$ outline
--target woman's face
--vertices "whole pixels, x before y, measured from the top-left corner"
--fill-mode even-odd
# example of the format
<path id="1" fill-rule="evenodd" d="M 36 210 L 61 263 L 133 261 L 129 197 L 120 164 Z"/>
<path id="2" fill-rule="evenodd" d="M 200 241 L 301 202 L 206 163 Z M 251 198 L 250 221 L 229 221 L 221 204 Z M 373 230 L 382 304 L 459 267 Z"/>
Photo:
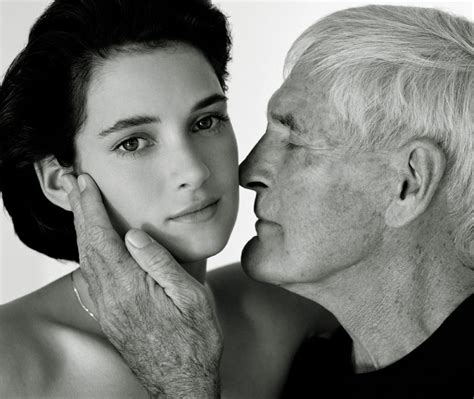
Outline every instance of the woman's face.
<path id="1" fill-rule="evenodd" d="M 225 246 L 234 224 L 238 207 L 238 160 L 236 143 L 232 127 L 227 115 L 226 100 L 216 75 L 205 57 L 194 48 L 184 45 L 177 45 L 173 47 L 140 52 L 120 52 L 94 68 L 87 94 L 86 120 L 76 138 L 77 161 L 76 166 L 79 172 L 91 174 L 100 189 L 110 217 L 117 231 L 122 235 L 130 228 L 143 229 L 168 248 L 175 257 L 183 262 L 194 262 L 216 254 Z"/>

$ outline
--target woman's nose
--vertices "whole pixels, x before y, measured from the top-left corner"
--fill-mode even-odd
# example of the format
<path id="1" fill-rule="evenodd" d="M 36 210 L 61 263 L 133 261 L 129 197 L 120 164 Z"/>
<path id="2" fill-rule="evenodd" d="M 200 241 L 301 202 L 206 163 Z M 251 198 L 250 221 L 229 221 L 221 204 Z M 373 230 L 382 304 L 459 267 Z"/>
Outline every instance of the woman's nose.
<path id="1" fill-rule="evenodd" d="M 176 183 L 175 185 L 177 189 L 197 189 L 203 185 L 205 181 L 209 178 L 211 174 L 209 168 L 199 154 L 189 145 L 185 145 L 177 151 L 175 153 L 170 159 L 170 163 L 174 164 L 174 176 Z"/>

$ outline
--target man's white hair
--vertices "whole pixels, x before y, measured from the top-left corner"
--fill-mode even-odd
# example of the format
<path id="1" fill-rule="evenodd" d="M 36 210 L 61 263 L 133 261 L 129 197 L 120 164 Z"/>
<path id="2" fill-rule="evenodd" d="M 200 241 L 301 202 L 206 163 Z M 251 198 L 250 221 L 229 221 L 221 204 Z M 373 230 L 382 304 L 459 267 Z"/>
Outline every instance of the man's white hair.
<path id="1" fill-rule="evenodd" d="M 445 176 L 448 204 L 454 227 L 454 241 L 462 260 L 472 267 L 474 256 L 474 200 L 473 153 L 474 23 L 435 9 L 393 6 L 375 6 L 371 5 L 333 13 L 314 24 L 299 37 L 288 53 L 285 65 L 285 74 L 289 74 L 295 68 L 315 78 L 328 89 L 330 103 L 336 113 L 337 125 L 347 133 L 344 143 L 354 148 L 371 149 L 395 148 L 414 138 L 431 138 L 442 148 L 447 158 L 447 171 Z"/>

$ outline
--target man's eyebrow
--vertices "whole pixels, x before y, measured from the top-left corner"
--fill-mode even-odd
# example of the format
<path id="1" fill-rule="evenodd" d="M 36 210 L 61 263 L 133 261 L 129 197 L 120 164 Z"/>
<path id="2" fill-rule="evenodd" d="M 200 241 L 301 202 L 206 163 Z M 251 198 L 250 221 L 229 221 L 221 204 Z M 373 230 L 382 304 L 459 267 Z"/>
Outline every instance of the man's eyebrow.
<path id="1" fill-rule="evenodd" d="M 192 107 L 191 112 L 193 112 L 219 102 L 227 102 L 227 97 L 221 94 L 213 94 L 199 101 Z"/>
<path id="2" fill-rule="evenodd" d="M 302 133 L 302 130 L 296 121 L 293 115 L 291 114 L 280 114 L 272 112 L 271 111 L 270 116 L 271 118 L 284 126 L 297 133 Z"/>
<path id="3" fill-rule="evenodd" d="M 157 122 L 160 122 L 160 119 L 157 117 L 145 115 L 137 115 L 139 116 L 134 116 L 117 121 L 114 125 L 106 129 L 101 131 L 99 134 L 100 137 L 105 137 L 115 132 L 128 128 Z"/>

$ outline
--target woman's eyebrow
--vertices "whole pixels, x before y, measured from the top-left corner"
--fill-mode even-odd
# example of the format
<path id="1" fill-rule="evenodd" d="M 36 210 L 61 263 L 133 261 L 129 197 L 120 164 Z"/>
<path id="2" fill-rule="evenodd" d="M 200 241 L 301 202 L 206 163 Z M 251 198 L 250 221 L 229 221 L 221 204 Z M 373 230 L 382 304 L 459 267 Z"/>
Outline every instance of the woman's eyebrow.
<path id="1" fill-rule="evenodd" d="M 160 118 L 146 115 L 139 115 L 119 120 L 112 126 L 106 129 L 102 130 L 99 134 L 100 137 L 105 137 L 115 132 L 128 128 L 157 122 L 160 123 Z M 227 102 L 227 97 L 221 94 L 213 94 L 197 102 L 192 108 L 191 112 L 198 110 L 219 102 Z"/>
<path id="2" fill-rule="evenodd" d="M 128 128 L 157 122 L 160 123 L 160 118 L 156 117 L 144 115 L 138 115 L 140 116 L 135 116 L 119 120 L 113 126 L 101 131 L 98 135 L 102 138 L 107 136 L 115 132 Z"/>
<path id="3" fill-rule="evenodd" d="M 227 97 L 221 94 L 213 94 L 199 101 L 192 107 L 191 112 L 193 112 L 206 107 L 210 105 L 214 104 L 218 102 L 227 102 Z"/>

